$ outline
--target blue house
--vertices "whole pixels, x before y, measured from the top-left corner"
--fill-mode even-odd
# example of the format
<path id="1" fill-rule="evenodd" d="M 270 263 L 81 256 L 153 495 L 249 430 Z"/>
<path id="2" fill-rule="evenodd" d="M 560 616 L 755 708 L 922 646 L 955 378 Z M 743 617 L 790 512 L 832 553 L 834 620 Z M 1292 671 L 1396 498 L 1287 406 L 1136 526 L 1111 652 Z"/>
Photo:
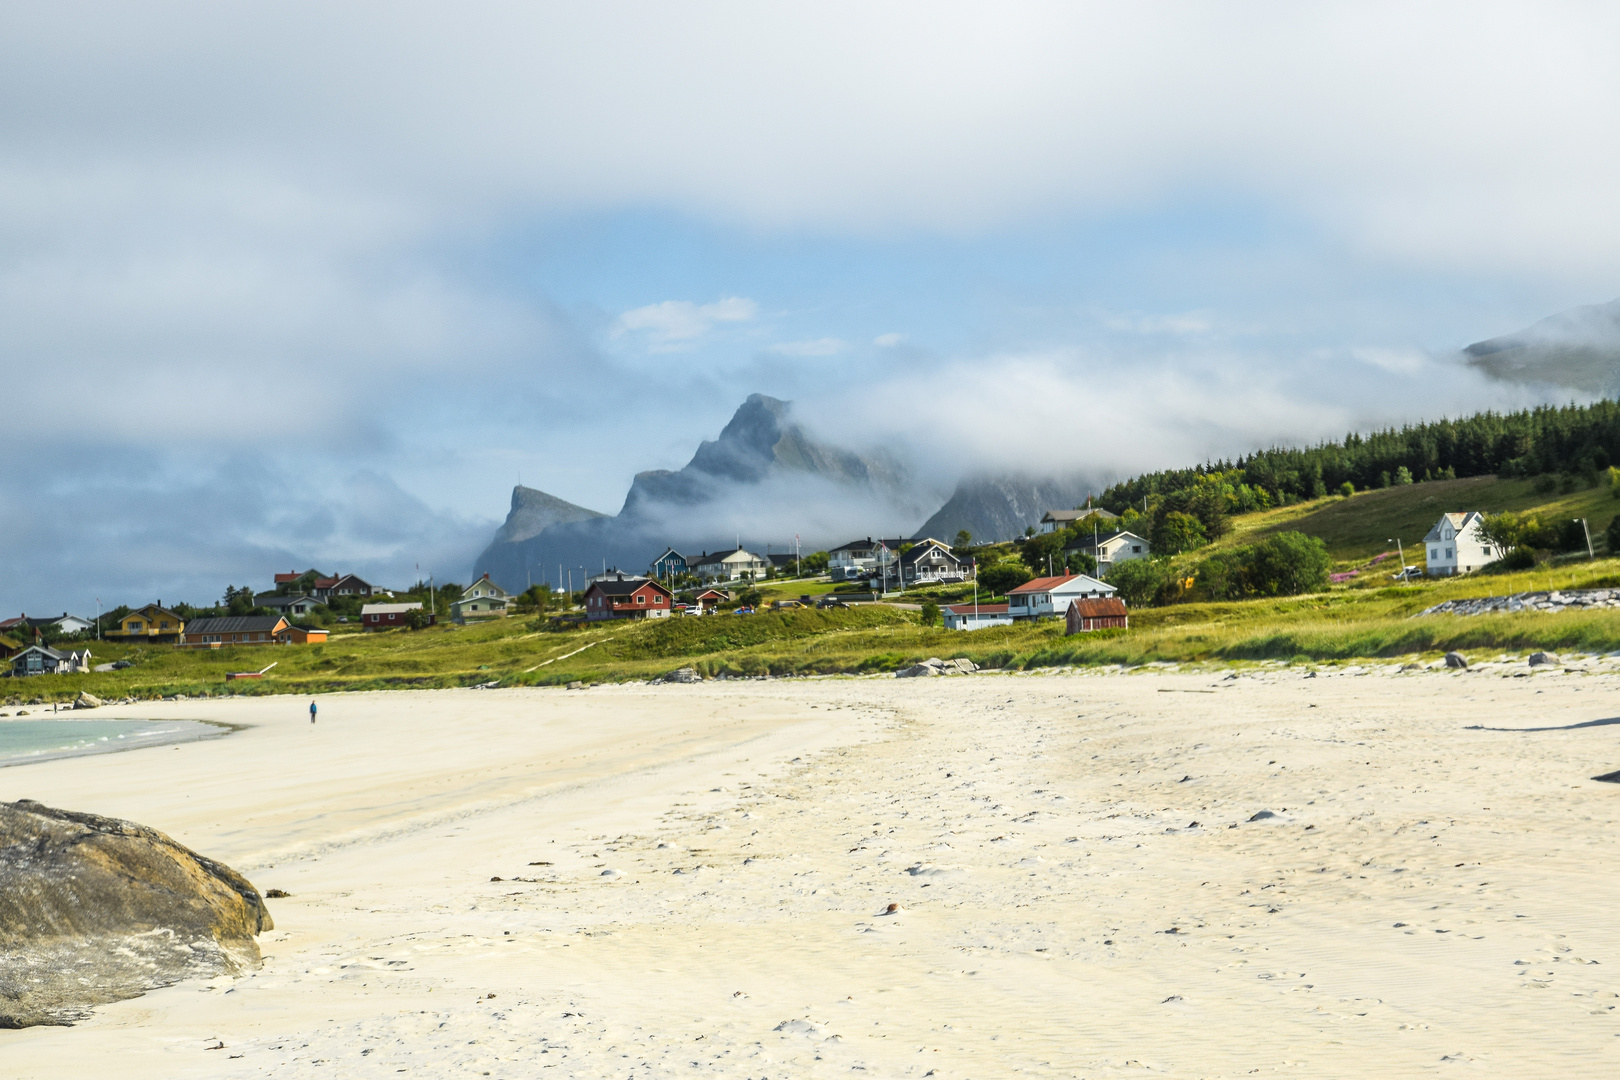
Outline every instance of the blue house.
<path id="1" fill-rule="evenodd" d="M 655 579 L 667 580 L 676 575 L 687 572 L 688 566 L 685 557 L 670 546 L 651 563 L 649 576 Z"/>

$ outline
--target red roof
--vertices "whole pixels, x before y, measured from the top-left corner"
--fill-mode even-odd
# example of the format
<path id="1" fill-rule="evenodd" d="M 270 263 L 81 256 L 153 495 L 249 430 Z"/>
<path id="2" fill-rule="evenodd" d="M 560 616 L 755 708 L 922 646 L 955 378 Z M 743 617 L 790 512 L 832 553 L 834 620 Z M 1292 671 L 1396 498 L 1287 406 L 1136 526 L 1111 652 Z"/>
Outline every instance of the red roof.
<path id="1" fill-rule="evenodd" d="M 1070 605 L 1080 617 L 1087 618 L 1116 617 L 1129 615 L 1126 604 L 1116 596 L 1107 598 L 1097 598 L 1075 599 Z"/>
<path id="2" fill-rule="evenodd" d="M 1009 605 L 1005 603 L 992 604 L 986 603 L 975 605 L 971 603 L 947 605 L 946 609 L 957 615 L 967 615 L 974 614 L 976 610 L 979 615 L 990 615 L 1007 614 Z"/>
<path id="3" fill-rule="evenodd" d="M 1049 591 L 1057 588 L 1066 583 L 1077 583 L 1084 575 L 1077 575 L 1067 574 L 1062 576 L 1048 577 L 1037 577 L 1009 591 L 1008 595 L 1015 593 L 1028 593 Z"/>

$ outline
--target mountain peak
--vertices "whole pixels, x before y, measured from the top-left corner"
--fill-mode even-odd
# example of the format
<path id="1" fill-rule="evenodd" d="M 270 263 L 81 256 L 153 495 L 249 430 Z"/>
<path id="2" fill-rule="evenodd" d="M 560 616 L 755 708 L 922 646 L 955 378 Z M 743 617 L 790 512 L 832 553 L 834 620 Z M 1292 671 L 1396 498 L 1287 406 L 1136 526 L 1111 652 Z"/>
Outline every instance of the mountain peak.
<path id="1" fill-rule="evenodd" d="M 1620 387 L 1620 299 L 1606 303 L 1578 307 L 1547 317 L 1518 332 L 1474 343 L 1463 350 L 1468 363 L 1491 377 L 1507 381 L 1531 383 L 1550 383 L 1602 395 L 1614 394 Z"/>
<path id="2" fill-rule="evenodd" d="M 513 488 L 510 511 L 507 518 L 495 536 L 495 543 L 522 541 L 536 535 L 551 525 L 606 516 L 599 512 L 578 506 L 545 492 L 519 484 Z"/>

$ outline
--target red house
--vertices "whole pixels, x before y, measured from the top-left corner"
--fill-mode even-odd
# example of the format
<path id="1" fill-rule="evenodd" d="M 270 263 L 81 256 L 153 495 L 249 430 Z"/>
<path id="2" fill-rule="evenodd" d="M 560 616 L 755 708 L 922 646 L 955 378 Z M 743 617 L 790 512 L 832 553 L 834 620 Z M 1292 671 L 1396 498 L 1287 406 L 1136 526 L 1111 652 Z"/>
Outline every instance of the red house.
<path id="1" fill-rule="evenodd" d="M 673 592 L 655 580 L 648 578 L 629 578 L 619 575 L 616 579 L 593 582 L 584 594 L 587 621 L 599 621 L 613 619 L 663 618 L 672 615 Z"/>
<path id="2" fill-rule="evenodd" d="M 1071 601 L 1066 614 L 1066 634 L 1073 634 L 1102 629 L 1128 629 L 1128 609 L 1124 602 L 1116 597 L 1078 599 Z"/>

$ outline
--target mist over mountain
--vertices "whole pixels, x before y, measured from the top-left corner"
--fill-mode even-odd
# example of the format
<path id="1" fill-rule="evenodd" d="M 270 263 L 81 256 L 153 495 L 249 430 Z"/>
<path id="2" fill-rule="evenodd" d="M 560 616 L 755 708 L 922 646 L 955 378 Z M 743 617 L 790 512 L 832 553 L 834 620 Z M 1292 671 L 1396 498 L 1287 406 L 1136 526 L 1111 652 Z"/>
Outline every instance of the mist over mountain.
<path id="1" fill-rule="evenodd" d="M 858 535 L 905 532 L 939 497 L 929 486 L 919 488 L 905 463 L 888 451 L 857 452 L 818 441 L 791 419 L 791 403 L 754 393 L 742 404 L 716 440 L 702 442 L 686 467 L 637 473 L 617 516 L 602 516 L 528 487 L 514 490 L 512 512 L 474 566 L 475 577 L 486 572 L 506 589 L 521 590 L 531 582 L 556 581 L 569 570 L 601 571 L 603 564 L 641 573 L 667 544 L 689 555 L 741 545 L 761 553 L 790 551 L 797 532 L 803 551 L 813 551 Z"/>
<path id="2" fill-rule="evenodd" d="M 1607 397 L 1620 395 L 1620 299 L 1606 303 L 1576 307 L 1546 318 L 1520 331 L 1468 345 L 1464 351 L 1468 363 L 1494 378 L 1510 382 L 1552 384 Z"/>
<path id="3" fill-rule="evenodd" d="M 1083 503 L 1087 495 L 1096 491 L 1096 485 L 1079 477 L 1053 478 L 1033 478 L 1025 476 L 983 476 L 962 479 L 949 499 L 914 533 L 916 538 L 931 537 L 951 543 L 959 530 L 967 530 L 977 543 L 1005 540 L 1023 535 L 1026 527 L 1037 522 L 1048 510 L 1073 508 Z"/>

